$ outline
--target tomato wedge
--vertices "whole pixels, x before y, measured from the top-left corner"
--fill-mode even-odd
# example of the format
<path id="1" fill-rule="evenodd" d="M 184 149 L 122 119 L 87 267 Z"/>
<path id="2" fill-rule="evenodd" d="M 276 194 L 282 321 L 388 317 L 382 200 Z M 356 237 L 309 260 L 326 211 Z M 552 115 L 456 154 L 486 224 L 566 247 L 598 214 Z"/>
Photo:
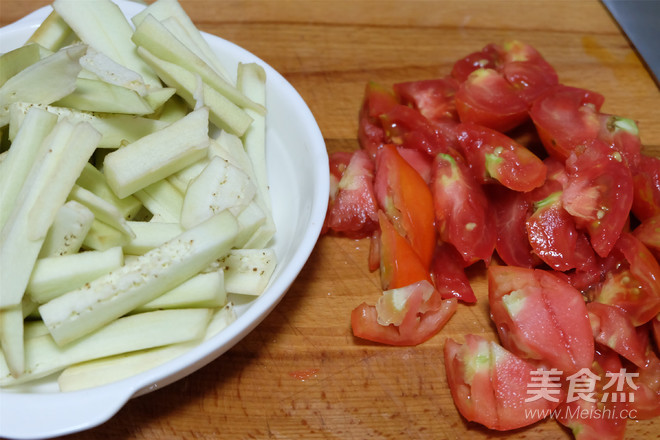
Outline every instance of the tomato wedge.
<path id="1" fill-rule="evenodd" d="M 634 382 L 638 389 L 632 389 L 633 397 L 628 404 L 631 412 L 637 420 L 645 420 L 660 416 L 660 360 L 649 343 L 645 351 L 646 359 L 645 366 L 635 369 L 639 375 Z"/>
<path id="2" fill-rule="evenodd" d="M 557 396 L 556 401 L 549 399 L 531 399 L 528 393 L 530 383 L 534 382 L 533 374 L 538 369 L 533 363 L 523 360 L 494 342 L 490 342 L 480 336 L 468 334 L 465 338 L 465 344 L 460 344 L 449 338 L 445 341 L 444 354 L 445 367 L 449 386 L 456 407 L 465 419 L 479 423 L 493 430 L 511 430 L 532 424 L 547 416 L 551 410 L 557 407 L 562 396 Z"/>
<path id="3" fill-rule="evenodd" d="M 400 234 L 383 211 L 379 209 L 378 214 L 380 229 L 380 242 L 378 248 L 380 252 L 380 271 L 381 287 L 386 290 L 404 287 L 419 281 L 425 280 L 432 282 L 428 268 L 420 259 L 416 251 L 405 237 Z"/>
<path id="4" fill-rule="evenodd" d="M 566 271 L 577 267 L 579 261 L 575 258 L 579 240 L 579 233 L 571 216 L 563 207 L 561 202 L 562 192 L 554 192 L 544 199 L 534 204 L 534 211 L 526 221 L 527 235 L 533 251 L 540 259 L 555 270 Z"/>
<path id="5" fill-rule="evenodd" d="M 431 275 L 436 289 L 444 300 L 453 297 L 466 304 L 474 304 L 477 300 L 464 269 L 464 262 L 461 256 L 451 243 L 441 243 L 436 248 L 431 268 Z"/>
<path id="6" fill-rule="evenodd" d="M 388 111 L 393 107 L 399 103 L 392 89 L 372 81 L 367 83 L 361 107 L 360 108 L 358 122 L 358 140 L 361 147 L 373 157 L 386 140 L 385 132 L 380 122 L 380 116 Z"/>
<path id="7" fill-rule="evenodd" d="M 568 182 L 562 195 L 562 205 L 574 218 L 577 226 L 587 231 L 594 250 L 602 257 L 608 256 L 628 221 L 633 201 L 633 180 L 630 170 L 619 155 L 613 152 L 601 141 L 594 139 L 588 143 L 584 151 L 580 154 L 573 153 L 566 162 Z"/>
<path id="8" fill-rule="evenodd" d="M 642 338 L 639 337 L 638 333 L 626 311 L 618 307 L 595 302 L 589 302 L 587 308 L 595 340 L 599 343 L 610 348 L 614 351 L 638 366 L 643 367 L 646 361 L 644 353 L 645 349 Z"/>
<path id="9" fill-rule="evenodd" d="M 461 123 L 457 128 L 458 139 L 461 146 L 463 154 L 477 178 L 483 184 L 491 183 L 496 181 L 508 188 L 518 191 L 527 192 L 541 186 L 545 182 L 547 170 L 545 165 L 541 159 L 526 148 L 507 136 L 495 130 L 472 123 Z"/>
<path id="10" fill-rule="evenodd" d="M 433 207 L 433 198 L 429 187 L 421 176 L 399 153 L 395 145 L 386 144 L 379 151 L 376 158 L 376 168 L 374 184 L 374 191 L 380 207 L 398 232 L 409 241 L 412 248 L 418 255 L 423 266 L 428 269 L 432 260 L 436 240 L 435 217 Z"/>
<path id="11" fill-rule="evenodd" d="M 378 226 L 378 219 L 377 214 L 378 208 L 373 186 L 374 170 L 374 163 L 363 149 L 353 153 L 337 185 L 336 194 L 332 200 L 332 194 L 326 218 L 326 225 L 329 230 L 351 237 L 360 238 L 369 236 Z"/>
<path id="12" fill-rule="evenodd" d="M 329 178 L 330 182 L 329 187 L 329 192 L 328 213 L 334 203 L 334 202 L 337 195 L 339 182 L 353 154 L 352 152 L 335 152 L 329 155 Z M 329 215 L 326 215 L 321 233 L 326 234 L 329 230 L 328 223 Z"/>
<path id="13" fill-rule="evenodd" d="M 498 69 L 501 62 L 500 47 L 494 44 L 489 44 L 479 51 L 471 53 L 455 62 L 450 75 L 460 83 L 465 81 L 472 72 L 478 69 L 488 68 L 491 69 Z"/>
<path id="14" fill-rule="evenodd" d="M 496 250 L 498 255 L 507 265 L 531 268 L 539 265 L 541 261 L 534 253 L 527 235 L 527 222 L 532 206 L 526 194 L 511 190 L 503 186 L 493 185 L 487 189 L 488 198 L 492 201 L 493 214 L 495 221 L 496 235 L 497 233 Z"/>
<path id="15" fill-rule="evenodd" d="M 642 221 L 660 214 L 660 158 L 649 156 L 643 156 L 636 170 L 633 180 L 634 194 L 632 212 L 638 220 Z"/>
<path id="16" fill-rule="evenodd" d="M 650 217 L 641 222 L 633 231 L 633 235 L 645 245 L 654 255 L 660 262 L 660 214 L 653 217 Z"/>
<path id="17" fill-rule="evenodd" d="M 568 375 L 572 374 L 583 368 L 589 368 L 593 360 L 594 340 L 586 307 L 581 293 L 565 281 L 547 271 L 506 266 L 490 266 L 488 270 L 488 283 L 490 312 L 504 347 L 521 357 L 536 360 L 550 367 L 554 367 Z"/>
<path id="18" fill-rule="evenodd" d="M 604 142 L 614 151 L 619 153 L 628 167 L 632 170 L 636 170 L 642 160 L 641 147 L 641 142 L 637 125 L 632 119 L 606 114 L 600 114 L 601 128 L 597 138 Z"/>
<path id="19" fill-rule="evenodd" d="M 380 343 L 399 346 L 408 346 L 417 345 L 427 340 L 437 333 L 455 313 L 457 306 L 456 298 L 442 300 L 429 281 L 422 281 L 396 289 L 385 290 L 375 306 L 368 305 L 363 303 L 352 311 L 351 318 L 351 323 L 354 335 L 360 338 Z"/>
<path id="20" fill-rule="evenodd" d="M 399 104 L 380 116 L 381 123 L 385 131 L 385 135 L 388 143 L 392 143 L 407 148 L 414 149 L 427 154 L 432 157 L 448 148 L 448 141 L 446 137 L 436 129 L 432 123 L 416 110 L 406 105 Z"/>
<path id="21" fill-rule="evenodd" d="M 594 362 L 589 372 L 596 377 L 596 383 L 592 394 L 588 395 L 591 400 L 579 397 L 574 400 L 562 402 L 557 409 L 557 421 L 563 425 L 571 429 L 576 440 L 618 439 L 623 440 L 627 421 L 627 402 L 613 402 L 609 395 L 612 391 L 602 390 L 609 381 L 612 375 L 621 373 L 622 364 L 617 354 L 605 347 L 596 347 Z"/>
<path id="22" fill-rule="evenodd" d="M 523 99 L 519 97 L 514 88 L 500 73 L 492 69 L 482 68 L 473 71 L 459 87 L 455 97 L 457 112 L 462 122 L 473 122 L 502 132 L 506 132 L 518 126 L 528 119 L 528 105 Z"/>
<path id="23" fill-rule="evenodd" d="M 554 85 L 558 84 L 558 76 L 554 69 L 533 46 L 522 42 L 518 40 L 513 40 L 504 43 L 502 47 L 502 55 L 503 61 L 500 70 L 508 82 L 513 85 L 519 97 L 529 105 L 541 94 L 546 90 Z"/>
<path id="24" fill-rule="evenodd" d="M 596 288 L 593 296 L 595 301 L 605 304 L 614 305 L 626 310 L 631 319 L 634 326 L 640 326 L 654 318 L 660 311 L 660 265 L 649 250 L 632 234 L 624 232 L 616 243 L 615 250 L 626 259 L 618 261 L 617 267 L 607 276 L 602 284 Z"/>
<path id="25" fill-rule="evenodd" d="M 397 149 L 398 153 L 418 172 L 426 184 L 428 185 L 431 179 L 433 158 L 424 153 L 413 149 L 398 146 Z"/>
<path id="26" fill-rule="evenodd" d="M 529 113 L 547 153 L 561 160 L 565 160 L 575 148 L 597 137 L 601 129 L 601 123 L 598 112 L 604 100 L 604 96 L 592 91 L 559 84 L 548 89 L 535 99 L 530 109 Z"/>
<path id="27" fill-rule="evenodd" d="M 455 104 L 454 97 L 459 84 L 453 77 L 446 77 L 444 78 L 432 79 L 397 83 L 393 85 L 394 91 L 400 102 L 415 109 L 430 121 L 443 121 L 447 119 L 458 121 L 458 116 Z"/>
<path id="28" fill-rule="evenodd" d="M 431 187 L 435 207 L 436 225 L 441 240 L 452 244 L 462 256 L 465 262 L 469 264 L 479 260 L 489 261 L 495 248 L 496 238 L 494 219 L 490 212 L 489 204 L 483 189 L 478 183 L 459 154 L 455 152 L 453 156 L 449 154 L 438 154 L 435 159 Z"/>

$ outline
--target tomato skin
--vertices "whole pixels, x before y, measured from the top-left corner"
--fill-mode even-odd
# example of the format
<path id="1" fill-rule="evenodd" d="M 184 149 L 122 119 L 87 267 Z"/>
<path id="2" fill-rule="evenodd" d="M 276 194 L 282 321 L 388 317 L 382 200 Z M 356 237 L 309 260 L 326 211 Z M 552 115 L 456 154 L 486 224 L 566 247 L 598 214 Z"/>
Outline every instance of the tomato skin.
<path id="1" fill-rule="evenodd" d="M 643 156 L 636 170 L 633 179 L 634 193 L 633 204 L 631 209 L 636 218 L 642 221 L 660 214 L 660 158 L 649 156 Z"/>
<path id="2" fill-rule="evenodd" d="M 430 121 L 441 121 L 449 119 L 458 121 L 458 116 L 455 104 L 454 97 L 459 85 L 458 81 L 451 77 L 397 83 L 393 85 L 394 92 L 401 103 L 408 105 L 420 112 L 425 117 Z"/>
<path id="3" fill-rule="evenodd" d="M 399 103 L 394 94 L 393 90 L 375 82 L 369 81 L 366 86 L 362 104 L 360 108 L 358 120 L 358 140 L 361 147 L 373 157 L 386 140 L 385 132 L 380 122 L 380 116 L 388 111 L 393 107 Z"/>
<path id="4" fill-rule="evenodd" d="M 479 260 L 489 261 L 495 248 L 496 236 L 494 219 L 490 212 L 489 204 L 483 189 L 478 183 L 459 154 L 454 155 L 444 154 L 438 154 L 435 159 L 431 187 L 434 203 L 437 229 L 441 240 L 452 244 L 459 252 L 466 263 L 470 264 Z"/>
<path id="5" fill-rule="evenodd" d="M 616 374 L 621 371 L 622 365 L 618 355 L 605 347 L 596 347 L 594 361 L 590 371 L 600 378 L 596 383 L 594 398 L 597 402 L 593 402 L 580 398 L 570 402 L 564 401 L 557 408 L 557 421 L 563 425 L 571 429 L 576 440 L 600 440 L 604 439 L 623 440 L 627 421 L 622 415 L 627 408 L 626 402 L 614 402 L 606 398 L 603 403 L 603 386 L 609 379 L 608 374 Z M 590 416 L 586 418 L 583 413 Z"/>
<path id="6" fill-rule="evenodd" d="M 537 366 L 516 356 L 494 342 L 489 342 L 480 336 L 468 334 L 465 338 L 465 344 L 460 344 L 449 338 L 445 341 L 444 353 L 445 367 L 449 386 L 455 405 L 464 418 L 481 424 L 490 429 L 502 431 L 520 428 L 535 423 L 560 404 L 547 399 L 528 400 L 528 384 L 533 382 L 532 373 Z M 529 417 L 534 413 L 539 418 Z"/>
<path id="7" fill-rule="evenodd" d="M 337 191 L 335 197 L 331 199 L 326 219 L 327 228 L 331 231 L 355 238 L 361 238 L 369 236 L 378 225 L 377 209 L 378 209 L 373 187 L 374 167 L 373 162 L 364 150 L 359 150 L 354 152 L 337 185 Z"/>
<path id="8" fill-rule="evenodd" d="M 595 302 L 591 302 L 587 304 L 587 308 L 595 340 L 604 346 L 606 346 L 638 366 L 644 366 L 645 362 L 645 358 L 644 353 L 645 347 L 626 311 L 618 307 Z"/>
<path id="9" fill-rule="evenodd" d="M 435 219 L 432 194 L 427 184 L 421 176 L 399 153 L 394 145 L 386 144 L 379 151 L 376 158 L 376 170 L 374 184 L 374 191 L 380 207 L 392 223 L 397 231 L 409 241 L 412 249 L 416 251 L 424 267 L 428 269 L 432 260 L 436 240 Z"/>
<path id="10" fill-rule="evenodd" d="M 432 282 L 428 269 L 420 259 L 417 253 L 408 240 L 398 232 L 387 216 L 383 211 L 379 210 L 378 214 L 380 229 L 380 243 L 378 247 L 380 254 L 379 262 L 380 268 L 381 287 L 385 290 L 393 289 L 403 287 L 424 280 Z"/>
<path id="11" fill-rule="evenodd" d="M 616 243 L 615 250 L 624 256 L 624 261 L 619 260 L 617 267 L 609 274 L 601 285 L 595 288 L 593 295 L 593 300 L 604 304 L 615 305 L 625 310 L 630 317 L 634 326 L 640 326 L 654 318 L 660 311 L 660 265 L 649 250 L 636 238 L 630 233 L 624 232 Z"/>
<path id="12" fill-rule="evenodd" d="M 525 122 L 528 118 L 528 104 L 518 96 L 513 87 L 500 73 L 492 69 L 477 69 L 471 73 L 465 81 L 461 83 L 456 94 L 456 106 L 461 122 L 473 122 L 502 132 L 506 132 Z"/>
<path id="13" fill-rule="evenodd" d="M 577 226 L 587 231 L 594 250 L 602 257 L 608 256 L 628 221 L 633 201 L 633 180 L 629 169 L 620 156 L 613 153 L 602 141 L 592 140 L 581 154 L 572 154 L 566 163 L 569 180 L 562 195 L 562 205 L 574 218 Z"/>
<path id="14" fill-rule="evenodd" d="M 590 366 L 593 360 L 594 342 L 590 323 L 585 303 L 580 292 L 565 281 L 545 270 L 520 268 L 509 266 L 489 266 L 488 273 L 489 302 L 491 317 L 495 324 L 503 346 L 520 357 L 536 360 L 549 367 L 554 367 L 568 375 Z"/>
<path id="15" fill-rule="evenodd" d="M 428 340 L 442 328 L 455 312 L 457 307 L 456 299 L 441 300 L 439 296 L 432 286 L 433 292 L 427 300 L 423 299 L 423 292 L 427 287 L 422 283 L 415 283 L 404 287 L 410 291 L 406 304 L 407 310 L 402 322 L 397 326 L 392 324 L 383 325 L 378 322 L 378 312 L 376 307 L 365 303 L 361 304 L 352 311 L 351 318 L 351 323 L 354 335 L 357 337 L 379 343 L 397 346 L 412 346 L 420 344 Z"/>
<path id="16" fill-rule="evenodd" d="M 490 183 L 497 181 L 506 187 L 516 191 L 527 192 L 543 185 L 546 178 L 547 169 L 542 160 L 526 148 L 500 132 L 472 123 L 461 123 L 457 128 L 458 138 L 463 153 L 472 170 L 481 183 Z"/>
<path id="17" fill-rule="evenodd" d="M 464 303 L 469 304 L 475 304 L 477 300 L 464 269 L 464 263 L 462 257 L 454 247 L 449 243 L 442 243 L 437 245 L 431 267 L 431 275 L 435 286 L 443 299 L 455 298 Z"/>
<path id="18" fill-rule="evenodd" d="M 562 161 L 566 160 L 574 149 L 585 142 L 597 138 L 601 125 L 598 112 L 604 100 L 603 96 L 592 91 L 559 84 L 548 89 L 535 99 L 529 111 L 530 116 L 536 127 L 540 138 L 547 152 L 552 156 Z"/>

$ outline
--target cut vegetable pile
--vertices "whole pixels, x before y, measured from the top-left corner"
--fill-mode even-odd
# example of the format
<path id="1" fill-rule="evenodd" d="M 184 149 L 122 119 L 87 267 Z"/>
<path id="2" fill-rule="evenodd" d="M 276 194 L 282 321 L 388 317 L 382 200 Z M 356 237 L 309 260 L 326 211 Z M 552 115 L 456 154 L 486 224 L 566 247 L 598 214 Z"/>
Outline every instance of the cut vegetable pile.
<path id="1" fill-rule="evenodd" d="M 131 376 L 176 357 L 225 328 L 236 316 L 227 294 L 257 296 L 265 291 L 278 260 L 271 246 L 275 230 L 267 181 L 265 158 L 266 77 L 262 65 L 242 62 L 232 77 L 176 0 L 158 0 L 129 20 L 112 1 L 54 0 L 52 12 L 24 45 L 0 56 L 0 126 L 4 140 L 0 162 L 0 386 L 9 387 L 58 373 L 60 390 L 87 388 Z"/>
<path id="2" fill-rule="evenodd" d="M 499 344 L 478 335 L 466 335 L 463 344 L 448 338 L 444 351 L 447 378 L 456 407 L 465 418 L 496 430 L 516 429 L 549 417 L 572 429 L 576 439 L 623 438 L 627 419 L 647 419 L 660 415 L 660 226 L 660 158 L 644 155 L 635 121 L 600 111 L 605 97 L 597 92 L 562 84 L 552 66 L 532 47 L 516 40 L 501 45 L 491 44 L 457 61 L 447 77 L 386 85 L 368 82 L 359 117 L 359 151 L 333 153 L 330 158 L 332 184 L 324 232 L 354 238 L 370 238 L 369 269 L 379 272 L 383 293 L 374 305 L 360 304 L 350 316 L 355 337 L 392 345 L 417 345 L 436 335 L 458 308 L 458 301 L 468 305 L 477 301 L 466 272 L 467 266 L 482 265 L 487 272 L 490 314 L 498 332 Z M 592 381 L 592 389 L 576 388 L 585 377 Z"/>

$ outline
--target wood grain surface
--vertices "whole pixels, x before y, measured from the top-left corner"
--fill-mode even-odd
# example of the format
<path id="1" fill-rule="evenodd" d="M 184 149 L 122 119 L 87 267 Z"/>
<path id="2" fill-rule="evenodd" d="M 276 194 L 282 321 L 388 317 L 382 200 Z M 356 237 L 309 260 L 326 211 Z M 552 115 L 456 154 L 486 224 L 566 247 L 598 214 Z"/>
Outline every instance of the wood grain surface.
<path id="1" fill-rule="evenodd" d="M 380 293 L 378 275 L 367 270 L 368 241 L 322 236 L 300 276 L 278 306 L 251 334 L 220 358 L 180 381 L 128 402 L 110 421 L 96 428 L 65 438 L 90 440 L 155 439 L 475 439 L 497 438 L 528 439 L 571 439 L 570 432 L 551 419 L 517 431 L 497 433 L 465 421 L 456 410 L 448 390 L 441 352 L 446 337 L 460 339 L 468 332 L 494 337 L 494 329 L 489 319 L 483 266 L 469 271 L 480 302 L 470 307 L 462 305 L 442 332 L 423 345 L 412 348 L 385 347 L 353 338 L 349 320 L 351 310 L 363 301 L 374 303 Z M 637 120 L 646 152 L 660 156 L 660 90 L 607 10 L 596 0 L 383 1 L 361 0 L 258 1 L 180 0 L 199 29 L 228 39 L 259 56 L 287 78 L 307 102 L 318 122 L 330 152 L 356 149 L 357 114 L 366 81 L 373 80 L 387 84 L 446 75 L 455 60 L 490 43 L 515 38 L 534 45 L 556 69 L 563 84 L 594 89 L 607 97 L 603 110 Z M 41 0 L 0 0 L 0 25 L 7 24 L 50 2 Z M 629 422 L 626 439 L 659 439 L 660 420 Z"/>

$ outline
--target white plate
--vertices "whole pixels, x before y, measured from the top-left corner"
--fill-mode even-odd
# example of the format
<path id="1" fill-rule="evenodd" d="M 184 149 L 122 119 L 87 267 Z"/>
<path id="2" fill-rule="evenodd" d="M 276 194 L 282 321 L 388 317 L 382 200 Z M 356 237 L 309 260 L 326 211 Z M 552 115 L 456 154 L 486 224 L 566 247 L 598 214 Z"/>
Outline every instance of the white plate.
<path id="1" fill-rule="evenodd" d="M 329 187 L 328 158 L 321 132 L 310 110 L 295 89 L 277 72 L 257 57 L 232 43 L 212 35 L 204 34 L 210 45 L 222 58 L 230 72 L 234 72 L 238 62 L 257 62 L 267 70 L 267 160 L 272 201 L 277 232 L 273 244 L 278 260 L 278 265 L 268 290 L 254 300 L 237 305 L 237 320 L 219 334 L 178 358 L 151 370 L 111 384 L 87 390 L 63 393 L 58 391 L 55 377 L 50 377 L 36 385 L 16 391 L 0 390 L 0 437 L 13 438 L 46 438 L 80 431 L 99 425 L 113 416 L 130 398 L 150 392 L 169 384 L 197 370 L 225 352 L 257 326 L 278 303 L 297 276 L 311 253 L 320 233 L 326 211 Z M 18 21 L 0 29 L 0 52 L 5 52 L 23 44 L 52 10 L 49 6 L 38 10 Z M 143 9 L 142 5 L 122 0 L 116 0 L 126 17 L 131 17 Z"/>

